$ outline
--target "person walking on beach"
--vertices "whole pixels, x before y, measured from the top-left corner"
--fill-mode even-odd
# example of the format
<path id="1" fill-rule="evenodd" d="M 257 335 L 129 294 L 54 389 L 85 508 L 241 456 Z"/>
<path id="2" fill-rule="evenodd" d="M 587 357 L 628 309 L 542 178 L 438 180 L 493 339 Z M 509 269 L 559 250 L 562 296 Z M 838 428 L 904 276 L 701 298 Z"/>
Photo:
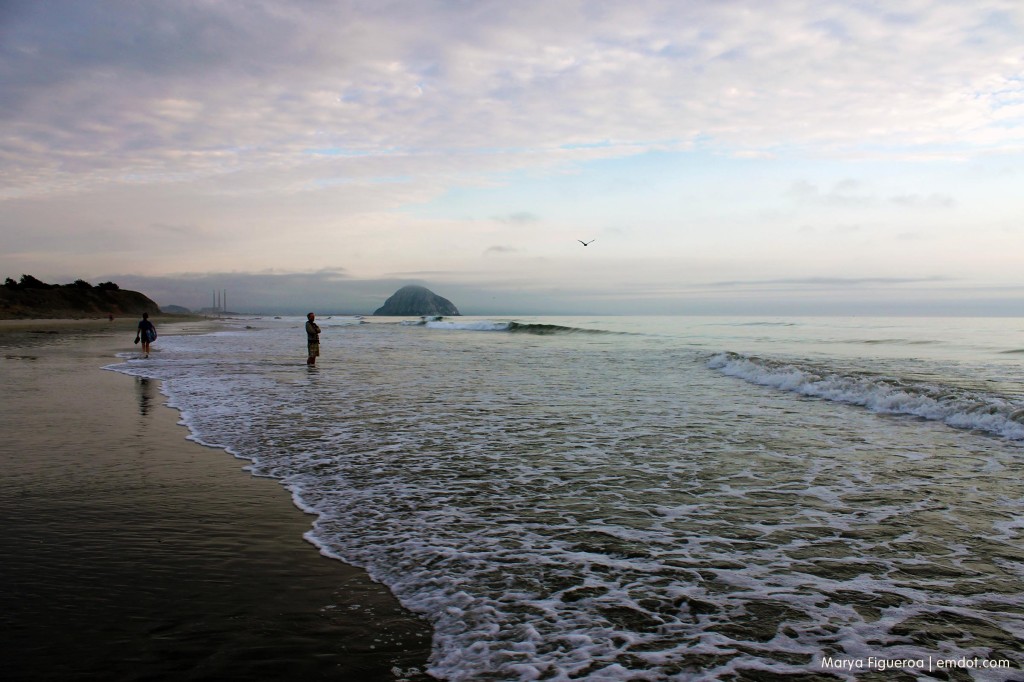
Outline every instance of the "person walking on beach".
<path id="1" fill-rule="evenodd" d="M 315 322 L 315 314 L 311 312 L 307 314 L 307 321 L 305 324 L 305 328 L 307 335 L 307 340 L 308 354 L 307 365 L 314 365 L 319 354 L 319 335 L 321 331 L 320 327 Z"/>
<path id="2" fill-rule="evenodd" d="M 150 344 L 156 339 L 157 335 L 156 329 L 152 322 L 148 320 L 149 314 L 144 312 L 141 320 L 138 325 L 136 338 L 134 343 L 139 344 L 141 339 L 143 353 L 148 359 L 150 351 Z"/>

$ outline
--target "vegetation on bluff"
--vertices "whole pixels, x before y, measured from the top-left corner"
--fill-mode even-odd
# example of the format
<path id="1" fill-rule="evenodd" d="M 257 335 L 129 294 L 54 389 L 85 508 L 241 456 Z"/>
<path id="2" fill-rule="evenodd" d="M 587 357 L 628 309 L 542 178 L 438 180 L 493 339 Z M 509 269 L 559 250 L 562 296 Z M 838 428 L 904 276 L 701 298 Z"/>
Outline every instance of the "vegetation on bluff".
<path id="1" fill-rule="evenodd" d="M 6 319 L 19 318 L 75 318 L 105 316 L 139 315 L 144 312 L 155 314 L 160 312 L 159 305 L 141 293 L 122 289 L 115 282 L 104 282 L 94 286 L 81 278 L 69 284 L 50 284 L 24 273 L 18 282 L 8 276 L 0 290 L 0 318 Z"/>

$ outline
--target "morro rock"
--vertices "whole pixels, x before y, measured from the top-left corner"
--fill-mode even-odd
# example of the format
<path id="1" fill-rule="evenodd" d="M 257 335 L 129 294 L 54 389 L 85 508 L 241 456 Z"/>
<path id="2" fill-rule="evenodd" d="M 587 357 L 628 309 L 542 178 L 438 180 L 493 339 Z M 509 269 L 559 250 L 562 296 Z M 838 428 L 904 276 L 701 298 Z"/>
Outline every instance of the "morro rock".
<path id="1" fill-rule="evenodd" d="M 383 306 L 374 312 L 374 316 L 459 316 L 460 312 L 450 301 L 435 294 L 425 287 L 413 285 L 403 287 L 385 301 Z"/>

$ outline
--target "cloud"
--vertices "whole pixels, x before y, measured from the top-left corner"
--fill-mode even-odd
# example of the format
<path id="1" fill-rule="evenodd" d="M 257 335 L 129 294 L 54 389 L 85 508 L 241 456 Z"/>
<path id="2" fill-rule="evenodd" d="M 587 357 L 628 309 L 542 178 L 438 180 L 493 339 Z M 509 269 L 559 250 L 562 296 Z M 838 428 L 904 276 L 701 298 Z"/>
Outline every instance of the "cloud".
<path id="1" fill-rule="evenodd" d="M 862 189 L 862 183 L 851 179 L 847 179 L 837 183 L 828 192 L 822 192 L 817 185 L 806 180 L 800 180 L 793 183 L 787 192 L 786 196 L 800 203 L 821 205 L 829 207 L 852 208 L 866 208 L 878 202 L 872 196 L 857 192 Z"/>
<path id="2" fill-rule="evenodd" d="M 828 287 L 894 286 L 913 284 L 947 282 L 955 281 L 949 276 L 932 276 L 928 277 L 826 277 L 788 278 L 761 280 L 739 280 L 714 282 L 707 285 L 714 287 L 742 287 L 781 286 L 813 287 L 817 288 Z"/>
<path id="3" fill-rule="evenodd" d="M 171 224 L 159 222 L 155 222 L 150 225 L 156 231 L 166 233 L 173 235 L 182 235 L 188 237 L 201 237 L 205 232 L 200 228 L 194 225 L 185 225 Z"/>
<path id="4" fill-rule="evenodd" d="M 482 0 L 472 4 L 429 2 L 369 5 L 344 3 L 139 3 L 124 1 L 27 3 L 7 17 L 0 85 L 7 192 L 73 190 L 85 183 L 125 178 L 151 183 L 230 174 L 242 168 L 293 168 L 315 163 L 308 149 L 331 149 L 340 154 L 430 159 L 435 154 L 532 152 L 563 160 L 599 141 L 606 152 L 620 147 L 630 152 L 705 139 L 749 157 L 794 144 L 839 154 L 870 137 L 876 149 L 908 149 L 954 137 L 964 146 L 994 147 L 1024 141 L 1010 121 L 1019 121 L 1022 8 L 1004 4 L 1001 31 L 985 23 L 986 11 L 973 5 L 919 5 L 899 18 L 870 6 L 839 2 L 804 4 L 667 3 L 652 0 L 596 6 L 574 2 Z"/>
<path id="5" fill-rule="evenodd" d="M 493 254 L 501 255 L 517 253 L 519 250 L 513 247 L 498 245 L 487 248 L 484 252 L 485 256 Z"/>
<path id="6" fill-rule="evenodd" d="M 506 216 L 496 216 L 494 219 L 500 222 L 516 225 L 521 225 L 539 222 L 540 218 L 536 214 L 524 211 L 510 214 Z"/>
<path id="7" fill-rule="evenodd" d="M 925 195 L 913 193 L 894 195 L 882 198 L 872 193 L 864 183 L 853 179 L 846 179 L 837 183 L 827 191 L 822 191 L 818 185 L 805 180 L 798 180 L 791 184 L 785 194 L 786 197 L 800 204 L 815 205 L 834 208 L 864 209 L 886 205 L 903 208 L 946 209 L 956 207 L 956 200 L 947 193 L 935 192 Z"/>
<path id="8" fill-rule="evenodd" d="M 344 268 L 326 268 L 317 271 L 299 272 L 232 272 L 182 273 L 170 276 L 149 276 L 134 274 L 117 274 L 103 278 L 117 283 L 123 288 L 141 291 L 162 305 L 181 305 L 196 310 L 212 305 L 213 293 L 226 291 L 230 309 L 248 312 L 297 312 L 309 307 L 325 308 L 334 312 L 363 312 L 387 290 L 390 283 L 352 280 Z"/>
<path id="9" fill-rule="evenodd" d="M 897 206 L 912 208 L 952 208 L 956 206 L 956 202 L 952 196 L 942 193 L 934 193 L 924 196 L 915 194 L 894 196 L 890 197 L 888 201 Z"/>
<path id="10" fill-rule="evenodd" d="M 667 283 L 654 277 L 609 282 L 596 287 L 583 284 L 551 286 L 527 275 L 494 277 L 485 272 L 469 275 L 465 272 L 412 272 L 371 280 L 352 279 L 343 269 L 326 269 L 322 271 L 180 274 L 172 277 L 110 276 L 96 281 L 114 281 L 124 288 L 141 291 L 163 305 L 179 304 L 196 310 L 213 305 L 215 293 L 225 291 L 229 308 L 249 314 L 304 314 L 312 309 L 319 314 L 369 314 L 382 305 L 386 298 L 406 284 L 420 284 L 451 300 L 466 315 L 493 316 L 607 314 L 813 315 L 818 314 L 1004 314 L 1008 311 L 1020 312 L 1021 286 L 990 287 L 964 286 L 954 278 L 947 276 L 912 278 L 803 278 L 733 281 L 698 284 Z M 793 295 L 781 298 L 780 289 L 791 290 Z"/>
<path id="11" fill-rule="evenodd" d="M 493 282 L 524 291 L 589 291 L 596 298 L 648 292 L 659 301 L 687 293 L 678 273 L 704 268 L 695 283 L 823 272 L 856 278 L 868 272 L 941 272 L 954 254 L 967 272 L 1019 277 L 1008 255 L 1021 243 L 984 241 L 999 226 L 1014 225 L 1021 206 L 1012 176 L 1024 150 L 1024 56 L 1020 51 L 1024 6 L 1010 0 L 969 3 L 908 3 L 899 8 L 838 0 L 759 2 L 579 2 L 575 0 L 368 2 L 102 2 L 11 0 L 0 4 L 0 262 L 13 275 L 66 273 L 96 281 L 107 273 L 276 272 L 236 282 L 266 300 L 289 305 L 287 290 L 328 302 L 329 279 L 284 275 L 344 263 L 346 286 L 376 297 L 398 279 L 387 274 L 435 269 L 471 294 Z M 879 250 L 880 237 L 928 230 L 927 253 L 896 238 Z M 567 248 L 588 234 L 603 239 L 586 256 Z M 813 239 L 793 240 L 794 225 L 817 226 Z M 865 226 L 855 239 L 829 226 Z"/>

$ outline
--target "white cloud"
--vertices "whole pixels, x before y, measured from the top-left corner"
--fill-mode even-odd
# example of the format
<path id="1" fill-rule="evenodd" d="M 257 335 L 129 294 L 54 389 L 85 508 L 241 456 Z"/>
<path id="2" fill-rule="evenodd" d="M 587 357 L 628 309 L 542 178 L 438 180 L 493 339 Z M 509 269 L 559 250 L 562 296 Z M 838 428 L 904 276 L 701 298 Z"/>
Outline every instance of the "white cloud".
<path id="1" fill-rule="evenodd" d="M 875 144 L 901 148 L 956 139 L 960 145 L 1022 142 L 1021 130 L 1004 122 L 1020 120 L 1024 62 L 1018 46 L 1024 11 L 1018 3 L 903 3 L 901 13 L 850 3 L 589 3 L 540 1 L 517 3 L 399 2 L 370 9 L 332 3 L 228 3 L 162 4 L 65 2 L 29 5 L 9 23 L 4 75 L 5 154 L 23 174 L 7 174 L 7 188 L 74 187 L 89 179 L 150 181 L 228 173 L 242 167 L 293 168 L 310 162 L 303 150 L 331 148 L 343 153 L 391 156 L 471 150 L 525 150 L 564 154 L 564 146 L 597 142 L 661 144 L 705 137 L 744 155 L 783 145 L 815 146 L 838 153 L 869 138 Z M 989 16 L 1001 10 L 1016 33 L 991 26 Z"/>

